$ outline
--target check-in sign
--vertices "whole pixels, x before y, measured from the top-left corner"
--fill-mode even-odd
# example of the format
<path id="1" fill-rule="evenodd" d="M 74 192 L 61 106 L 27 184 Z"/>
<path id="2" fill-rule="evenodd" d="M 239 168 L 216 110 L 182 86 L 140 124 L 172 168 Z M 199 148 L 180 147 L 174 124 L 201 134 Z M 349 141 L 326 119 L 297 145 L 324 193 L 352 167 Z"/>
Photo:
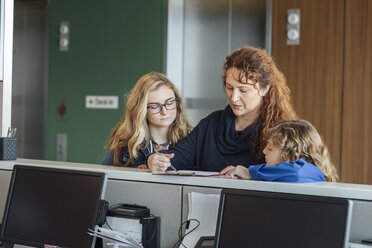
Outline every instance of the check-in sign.
<path id="1" fill-rule="evenodd" d="M 118 101 L 119 97 L 117 96 L 86 96 L 85 103 L 85 107 L 91 109 L 118 109 Z"/>

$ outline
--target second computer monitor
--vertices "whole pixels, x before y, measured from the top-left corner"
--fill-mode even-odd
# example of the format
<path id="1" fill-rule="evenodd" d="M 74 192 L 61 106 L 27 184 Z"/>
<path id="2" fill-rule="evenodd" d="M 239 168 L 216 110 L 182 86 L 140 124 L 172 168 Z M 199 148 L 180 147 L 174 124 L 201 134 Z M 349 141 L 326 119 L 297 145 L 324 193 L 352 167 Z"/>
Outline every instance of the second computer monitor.
<path id="1" fill-rule="evenodd" d="M 352 206 L 352 202 L 346 199 L 328 197 L 268 192 L 264 192 L 244 190 L 223 190 L 221 194 L 220 205 L 216 234 L 216 247 L 222 248 L 229 247 L 253 247 L 268 248 L 275 247 L 298 248 L 311 248 L 315 247 L 320 248 L 335 248 L 346 247 L 349 240 L 349 232 Z"/>

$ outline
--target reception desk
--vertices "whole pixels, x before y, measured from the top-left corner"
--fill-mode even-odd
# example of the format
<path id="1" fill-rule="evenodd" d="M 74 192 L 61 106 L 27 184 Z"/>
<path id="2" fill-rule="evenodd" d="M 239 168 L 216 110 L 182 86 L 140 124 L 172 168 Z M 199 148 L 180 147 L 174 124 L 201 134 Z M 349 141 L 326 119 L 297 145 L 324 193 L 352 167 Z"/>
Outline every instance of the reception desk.
<path id="1" fill-rule="evenodd" d="M 105 172 L 108 177 L 105 199 L 112 205 L 119 203 L 135 204 L 148 206 L 153 214 L 161 218 L 161 230 L 160 239 L 161 247 L 173 247 L 178 239 L 178 230 L 182 222 L 187 218 L 188 210 L 187 194 L 191 192 L 210 193 L 218 193 L 224 188 L 264 191 L 337 197 L 352 199 L 354 203 L 350 241 L 357 241 L 361 239 L 372 238 L 372 186 L 366 185 L 335 183 L 313 183 L 305 184 L 283 183 L 265 182 L 246 180 L 236 180 L 224 178 L 200 177 L 189 177 L 152 175 L 148 170 L 97 165 L 93 164 L 72 163 L 38 160 L 18 159 L 14 161 L 0 161 L 0 221 L 3 213 L 13 166 L 16 164 L 78 170 Z"/>

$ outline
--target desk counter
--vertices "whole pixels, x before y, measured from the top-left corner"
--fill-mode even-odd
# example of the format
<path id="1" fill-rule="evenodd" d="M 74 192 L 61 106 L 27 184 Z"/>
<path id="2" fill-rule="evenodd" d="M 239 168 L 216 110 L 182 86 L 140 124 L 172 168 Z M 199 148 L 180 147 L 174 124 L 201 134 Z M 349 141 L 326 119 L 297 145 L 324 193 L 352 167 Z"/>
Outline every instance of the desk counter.
<path id="1" fill-rule="evenodd" d="M 327 196 L 354 199 L 354 205 L 350 240 L 355 241 L 371 237 L 372 223 L 372 185 L 366 185 L 339 183 L 309 183 L 303 184 L 266 182 L 246 180 L 241 180 L 217 177 L 168 176 L 160 175 L 152 175 L 148 170 L 98 165 L 94 164 L 72 163 L 40 160 L 18 159 L 14 161 L 0 161 L 0 221 L 1 221 L 6 199 L 13 166 L 16 164 L 77 170 L 102 172 L 107 174 L 108 178 L 105 199 L 112 205 L 119 203 L 128 203 L 148 206 L 153 214 L 161 217 L 161 247 L 172 247 L 178 241 L 178 230 L 182 222 L 187 218 L 188 208 L 188 199 L 187 194 L 191 192 L 210 193 L 218 193 L 224 188 L 240 189 L 311 195 Z"/>
<path id="2" fill-rule="evenodd" d="M 0 170 L 7 170 L 11 171 L 14 165 L 17 164 L 70 169 L 103 172 L 107 174 L 109 180 L 121 180 L 167 184 L 184 185 L 217 188 L 231 188 L 252 190 L 278 192 L 316 195 L 340 197 L 352 199 L 367 200 L 372 200 L 372 185 L 353 184 L 343 183 L 304 183 L 300 184 L 288 183 L 266 182 L 249 180 L 243 180 L 215 177 L 203 177 L 152 175 L 148 170 L 142 170 L 134 168 L 130 168 L 107 166 L 92 164 L 74 163 L 40 160 L 18 159 L 15 161 L 0 161 Z"/>

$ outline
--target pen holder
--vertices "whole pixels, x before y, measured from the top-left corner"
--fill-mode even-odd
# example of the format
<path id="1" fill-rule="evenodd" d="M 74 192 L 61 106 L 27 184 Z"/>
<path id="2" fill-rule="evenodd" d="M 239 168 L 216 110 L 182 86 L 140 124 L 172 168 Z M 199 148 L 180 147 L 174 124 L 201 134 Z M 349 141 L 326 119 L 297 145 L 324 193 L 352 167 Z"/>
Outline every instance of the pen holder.
<path id="1" fill-rule="evenodd" d="M 15 138 L 9 138 L 4 137 L 0 138 L 0 160 L 16 160 L 17 154 L 17 139 Z"/>

